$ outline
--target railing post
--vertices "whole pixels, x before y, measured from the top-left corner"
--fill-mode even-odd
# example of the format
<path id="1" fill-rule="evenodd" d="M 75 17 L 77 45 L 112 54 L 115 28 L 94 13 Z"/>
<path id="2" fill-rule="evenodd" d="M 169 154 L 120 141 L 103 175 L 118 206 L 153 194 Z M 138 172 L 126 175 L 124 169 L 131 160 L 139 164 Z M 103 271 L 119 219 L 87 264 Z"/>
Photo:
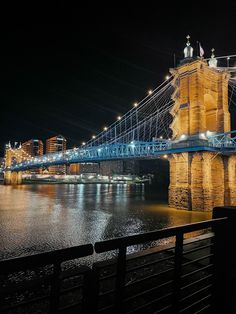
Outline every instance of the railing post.
<path id="1" fill-rule="evenodd" d="M 96 266 L 93 265 L 93 269 L 85 273 L 84 282 L 84 293 L 82 307 L 82 313 L 86 314 L 87 313 L 97 313 L 98 309 L 99 291 L 99 272 Z"/>
<path id="2" fill-rule="evenodd" d="M 124 305 L 123 301 L 125 284 L 126 264 L 126 247 L 122 242 L 121 245 L 119 249 L 117 263 L 116 283 L 115 298 L 115 309 L 117 314 L 120 314 L 125 313 L 124 309 Z"/>
<path id="3" fill-rule="evenodd" d="M 181 277 L 182 267 L 183 247 L 183 234 L 180 229 L 176 234 L 175 252 L 174 263 L 175 261 L 174 268 L 174 280 L 173 303 L 173 313 L 179 313 L 180 308 L 179 303 L 180 295 L 181 289 L 180 291 L 181 285 Z"/>
<path id="4" fill-rule="evenodd" d="M 236 268 L 235 245 L 235 237 L 236 215 L 236 207 L 232 207 L 217 207 L 213 209 L 213 218 L 218 218 L 225 217 L 229 218 L 224 223 L 214 228 L 215 235 L 214 248 L 214 265 L 213 298 L 213 306 L 217 313 L 234 313 L 236 308 L 235 303 L 235 292 L 233 288 L 235 286 L 236 276 Z"/>
<path id="5" fill-rule="evenodd" d="M 60 262 L 56 262 L 53 266 L 53 277 L 51 287 L 50 306 L 50 312 L 51 314 L 55 314 L 58 313 L 60 297 L 60 280 L 61 266 Z"/>

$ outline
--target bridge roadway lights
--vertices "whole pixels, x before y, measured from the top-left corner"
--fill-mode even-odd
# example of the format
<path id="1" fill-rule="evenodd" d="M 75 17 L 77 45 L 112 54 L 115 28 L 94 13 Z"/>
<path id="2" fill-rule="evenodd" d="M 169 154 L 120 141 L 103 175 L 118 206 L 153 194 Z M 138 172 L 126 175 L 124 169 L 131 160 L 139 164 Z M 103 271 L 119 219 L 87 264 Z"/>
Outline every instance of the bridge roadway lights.
<path id="1" fill-rule="evenodd" d="M 14 172 L 10 171 L 6 171 L 4 175 L 4 184 L 7 185 L 17 185 L 22 184 L 22 173 L 21 171 L 17 172 L 13 171 Z"/>

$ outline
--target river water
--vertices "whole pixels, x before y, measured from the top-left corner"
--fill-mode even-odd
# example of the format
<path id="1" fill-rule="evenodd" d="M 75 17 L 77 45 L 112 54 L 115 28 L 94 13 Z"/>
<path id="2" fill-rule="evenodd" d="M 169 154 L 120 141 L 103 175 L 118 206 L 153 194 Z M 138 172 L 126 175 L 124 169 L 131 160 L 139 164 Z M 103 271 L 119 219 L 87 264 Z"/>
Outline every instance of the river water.
<path id="1" fill-rule="evenodd" d="M 30 185 L 8 186 L 0 185 L 0 258 L 7 258 L 31 254 L 88 243 L 94 243 L 100 240 L 146 232 L 166 227 L 210 219 L 212 214 L 208 213 L 186 211 L 169 208 L 167 204 L 156 201 L 145 200 L 144 185 L 110 184 L 57 184 L 53 185 L 41 184 Z"/>

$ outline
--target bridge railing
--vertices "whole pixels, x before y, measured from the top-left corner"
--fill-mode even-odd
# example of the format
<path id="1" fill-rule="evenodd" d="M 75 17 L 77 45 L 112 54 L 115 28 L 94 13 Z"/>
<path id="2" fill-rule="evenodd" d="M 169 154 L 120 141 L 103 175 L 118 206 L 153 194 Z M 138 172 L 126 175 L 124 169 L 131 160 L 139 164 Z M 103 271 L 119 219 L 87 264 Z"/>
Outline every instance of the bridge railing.
<path id="1" fill-rule="evenodd" d="M 227 133 L 217 134 L 209 137 L 203 134 L 205 138 L 201 138 L 201 133 L 198 138 L 197 136 L 190 137 L 185 140 L 181 140 L 171 141 L 172 140 L 157 139 L 149 142 L 141 141 L 132 141 L 129 143 L 123 143 L 103 144 L 98 146 L 94 146 L 82 148 L 77 148 L 55 153 L 39 156 L 17 163 L 13 163 L 12 166 L 4 170 L 15 171 L 21 171 L 34 168 L 45 167 L 62 164 L 66 164 L 84 162 L 96 162 L 115 159 L 136 158 L 143 158 L 156 156 L 163 153 L 165 151 L 170 153 L 176 149 L 183 149 L 186 151 L 195 149 L 200 150 L 201 148 L 215 151 L 216 150 L 222 151 L 223 150 L 228 150 L 232 151 L 236 150 L 236 136 L 234 136 L 236 131 L 226 132 Z"/>
<path id="2" fill-rule="evenodd" d="M 163 141 L 157 141 L 147 142 L 133 141 L 127 144 L 125 143 L 117 143 L 108 145 L 104 144 L 97 147 L 91 147 L 78 149 L 68 150 L 64 152 L 60 152 L 36 157 L 31 160 L 25 160 L 20 163 L 12 165 L 8 170 L 16 170 L 14 171 L 24 170 L 37 167 L 71 163 L 96 161 L 118 159 L 134 157 L 142 157 L 155 155 L 157 152 L 166 150 L 171 147 L 171 142 L 167 140 Z"/>
<path id="3" fill-rule="evenodd" d="M 46 313 L 64 313 L 68 311 L 76 311 L 80 313 L 142 313 L 146 312 L 177 313 L 194 313 L 203 309 L 211 308 L 214 296 L 215 260 L 215 231 L 220 232 L 221 228 L 227 221 L 226 217 L 212 220 L 125 237 L 95 243 L 95 251 L 99 254 L 115 251 L 117 258 L 106 261 L 94 263 L 92 268 L 87 266 L 88 262 L 81 259 L 94 253 L 92 244 L 19 258 L 2 261 L 0 263 L 1 289 L 1 313 L 10 313 L 14 310 L 18 313 L 33 313 L 37 310 Z M 63 262 L 71 260 L 67 267 L 62 267 Z M 136 248 L 138 252 L 134 255 L 129 255 L 128 252 L 133 252 Z M 72 262 L 75 258 L 76 262 Z"/>
<path id="4" fill-rule="evenodd" d="M 227 132 L 219 134 L 215 134 L 214 136 L 210 136 L 208 137 L 209 145 L 215 147 L 223 149 L 225 148 L 236 149 L 236 131 L 229 131 L 231 132 Z"/>

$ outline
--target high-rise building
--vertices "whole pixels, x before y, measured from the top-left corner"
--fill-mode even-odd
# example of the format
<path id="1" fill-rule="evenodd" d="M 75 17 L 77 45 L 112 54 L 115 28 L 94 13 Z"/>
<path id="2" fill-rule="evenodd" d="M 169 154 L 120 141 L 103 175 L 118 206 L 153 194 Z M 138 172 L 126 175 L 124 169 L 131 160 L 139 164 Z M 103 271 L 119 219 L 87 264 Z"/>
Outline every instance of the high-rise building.
<path id="1" fill-rule="evenodd" d="M 30 139 L 22 144 L 21 146 L 24 151 L 29 157 L 42 156 L 43 154 L 43 143 L 41 140 L 37 139 Z M 41 173 L 42 169 L 33 169 L 26 172 L 33 173 Z"/>
<path id="2" fill-rule="evenodd" d="M 66 140 L 62 135 L 58 135 L 56 136 L 55 136 L 46 140 L 46 153 L 52 153 L 64 151 L 66 150 Z M 58 165 L 56 166 L 50 166 L 48 170 L 49 170 L 49 174 L 55 175 L 58 174 L 66 174 L 66 165 Z"/>
<path id="3" fill-rule="evenodd" d="M 35 156 L 39 156 L 43 155 L 43 142 L 41 140 L 35 139 L 31 139 L 25 142 L 21 145 L 22 149 L 30 156 L 34 157 Z"/>

